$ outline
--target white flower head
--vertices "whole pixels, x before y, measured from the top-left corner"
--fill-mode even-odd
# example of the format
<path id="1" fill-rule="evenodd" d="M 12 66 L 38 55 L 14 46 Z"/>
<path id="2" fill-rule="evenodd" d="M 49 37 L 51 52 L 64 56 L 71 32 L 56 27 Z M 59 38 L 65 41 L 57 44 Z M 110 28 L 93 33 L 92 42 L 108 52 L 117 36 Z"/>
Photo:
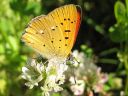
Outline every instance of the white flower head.
<path id="1" fill-rule="evenodd" d="M 44 67 L 42 63 L 40 63 L 40 64 L 35 61 L 35 59 L 30 60 L 32 61 L 27 65 L 28 66 L 22 67 L 22 73 L 23 71 L 22 76 L 22 78 L 27 80 L 28 82 L 25 83 L 25 85 L 30 87 L 31 88 L 35 87 L 33 86 L 38 86 L 38 84 L 43 78 L 42 74 L 44 70 Z"/>
<path id="2" fill-rule="evenodd" d="M 82 90 L 82 84 L 81 86 L 77 85 L 77 83 L 76 82 L 80 80 L 84 81 L 83 86 L 85 82 L 85 86 L 86 84 L 88 88 L 86 88 L 86 89 L 90 88 L 89 89 L 96 91 L 94 92 L 101 92 L 103 89 L 104 84 L 108 79 L 108 78 L 107 74 L 105 74 L 101 72 L 101 68 L 97 67 L 93 61 L 93 59 L 89 57 L 85 56 L 87 55 L 81 52 L 76 51 L 78 50 L 74 50 L 72 54 L 74 58 L 75 57 L 76 58 L 75 63 L 76 63 L 75 66 L 76 64 L 75 68 L 76 67 L 74 72 L 75 76 L 73 76 L 74 75 L 70 74 L 72 76 L 69 76 L 70 78 L 69 80 L 71 85 L 70 88 L 74 94 L 75 95 L 80 95 L 78 94 L 83 93 L 84 88 L 84 86 Z M 77 65 L 78 63 L 76 62 L 79 62 L 79 66 Z M 75 80 L 74 78 L 75 77 Z"/>
<path id="3" fill-rule="evenodd" d="M 22 73 L 22 78 L 28 80 L 26 81 L 29 81 L 24 84 L 28 86 L 31 88 L 35 87 L 33 86 L 38 86 L 38 83 L 41 82 L 42 82 L 41 89 L 43 91 L 42 95 L 45 96 L 50 96 L 50 92 L 55 91 L 53 92 L 57 92 L 63 90 L 63 88 L 59 85 L 62 85 L 63 84 L 65 80 L 65 76 L 64 73 L 68 68 L 68 66 L 66 64 L 66 59 L 62 58 L 60 58 L 56 57 L 56 58 L 49 59 L 47 64 L 44 64 L 40 62 L 39 64 L 36 60 L 37 59 L 34 59 L 30 60 L 30 61 L 27 66 L 23 67 L 22 69 L 23 75 Z"/>
<path id="4" fill-rule="evenodd" d="M 93 86 L 93 90 L 96 92 L 102 92 L 103 90 L 104 82 L 105 84 L 108 80 L 108 75 L 104 73 L 101 73 L 101 68 L 98 68 L 97 71 L 98 80 L 97 83 Z"/>
<path id="5" fill-rule="evenodd" d="M 47 74 L 56 74 L 56 76 L 60 76 L 67 70 L 68 66 L 66 64 L 66 60 L 56 59 L 58 58 L 52 58 L 54 59 L 50 59 L 48 65 L 46 69 Z"/>
<path id="6" fill-rule="evenodd" d="M 65 77 L 64 72 L 67 70 L 68 66 L 66 64 L 66 60 L 56 59 L 58 58 L 52 58 L 54 59 L 50 59 L 48 65 L 46 69 L 46 73 L 47 75 L 44 86 L 41 87 L 41 88 L 43 92 L 43 94 L 47 94 L 48 92 L 53 91 L 57 92 L 63 90 L 62 86 L 61 88 L 60 85 L 64 83 Z"/>
<path id="7" fill-rule="evenodd" d="M 85 60 L 84 61 L 85 57 L 85 56 L 83 52 L 78 53 L 80 52 L 78 50 L 74 50 L 72 53 L 73 57 L 77 59 L 75 60 L 74 61 L 74 65 L 75 67 L 82 66 Z"/>
<path id="8" fill-rule="evenodd" d="M 85 84 L 84 80 L 79 80 L 76 78 L 72 77 L 71 76 L 70 81 L 72 85 L 70 87 L 71 91 L 75 94 L 73 95 L 79 96 L 83 94 L 84 92 Z M 74 82 L 75 79 L 75 84 Z"/>

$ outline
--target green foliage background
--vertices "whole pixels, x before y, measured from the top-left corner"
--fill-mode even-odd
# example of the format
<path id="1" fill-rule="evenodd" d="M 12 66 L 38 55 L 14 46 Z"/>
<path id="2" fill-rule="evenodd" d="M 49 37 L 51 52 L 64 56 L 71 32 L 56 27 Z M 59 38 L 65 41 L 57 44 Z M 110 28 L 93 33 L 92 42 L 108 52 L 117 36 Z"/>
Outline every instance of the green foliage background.
<path id="1" fill-rule="evenodd" d="M 40 14 L 44 12 L 41 9 L 41 1 L 39 0 L 2 0 L 0 4 L 0 44 L 0 96 L 30 96 L 29 92 L 33 94 L 32 96 L 34 96 L 34 93 L 35 92 L 30 92 L 29 91 L 24 84 L 25 83 L 21 78 L 21 67 L 25 65 L 27 57 L 26 57 L 29 52 L 27 48 L 23 47 L 23 45 L 20 38 L 28 22 L 29 21 L 35 16 L 39 15 Z"/>
<path id="2" fill-rule="evenodd" d="M 38 88 L 35 88 L 31 90 L 27 88 L 24 84 L 25 82 L 21 77 L 21 69 L 26 63 L 27 57 L 30 53 L 28 47 L 25 47 L 20 38 L 21 38 L 22 34 L 24 31 L 26 26 L 30 20 L 36 16 L 43 14 L 46 14 L 56 8 L 63 5 L 72 3 L 74 4 L 78 4 L 82 7 L 83 13 L 83 19 L 81 25 L 80 31 L 78 36 L 76 44 L 74 48 L 76 49 L 80 49 L 79 45 L 83 44 L 88 46 L 92 48 L 94 52 L 95 55 L 98 56 L 98 65 L 102 67 L 104 72 L 109 72 L 115 74 L 115 76 L 124 76 L 123 80 L 125 84 L 125 81 L 126 75 L 128 71 L 127 66 L 124 65 L 124 60 L 126 65 L 127 63 L 128 65 L 128 57 L 126 53 L 128 52 L 128 38 L 123 38 L 124 34 L 127 37 L 128 34 L 127 29 L 128 24 L 127 23 L 128 20 L 125 12 L 126 12 L 128 8 L 125 11 L 125 5 L 121 2 L 116 2 L 116 0 L 97 0 L 99 1 L 93 0 L 1 0 L 0 5 L 0 96 L 40 96 L 41 92 L 39 92 Z M 124 88 L 126 93 L 128 92 L 128 88 Z M 122 44 L 122 48 L 121 49 L 120 44 Z M 126 5 L 128 5 L 128 2 L 126 2 Z M 114 6 L 115 2 L 116 3 L 115 7 Z M 114 14 L 114 10 L 115 12 L 115 17 Z M 120 32 L 124 31 L 124 33 Z M 123 56 L 125 56 L 125 60 L 124 57 Z M 125 48 L 124 46 L 125 43 Z M 102 64 L 105 63 L 104 65 Z"/>

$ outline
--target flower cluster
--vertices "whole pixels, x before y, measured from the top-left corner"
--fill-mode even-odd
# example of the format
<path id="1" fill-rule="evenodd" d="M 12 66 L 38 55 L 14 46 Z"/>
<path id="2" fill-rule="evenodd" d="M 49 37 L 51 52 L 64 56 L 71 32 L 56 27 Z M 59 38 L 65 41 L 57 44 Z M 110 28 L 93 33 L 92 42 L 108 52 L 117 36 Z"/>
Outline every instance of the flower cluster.
<path id="1" fill-rule="evenodd" d="M 99 92 L 103 91 L 103 87 L 104 83 L 108 80 L 108 78 L 107 74 L 101 72 L 101 68 L 97 67 L 94 63 L 92 59 L 93 58 L 88 58 L 84 53 L 80 52 L 79 52 L 76 50 L 74 50 L 72 54 L 74 55 L 77 60 L 77 61 L 78 62 L 74 61 L 75 64 L 73 65 L 76 67 L 75 72 L 75 76 L 73 80 L 73 75 L 70 76 L 69 80 L 71 84 L 70 88 L 71 90 L 74 94 L 74 95 L 78 96 L 84 94 L 85 91 L 88 91 L 89 88 L 89 92 L 93 91 L 95 92 Z"/>
<path id="2" fill-rule="evenodd" d="M 23 78 L 27 80 L 29 82 L 25 83 L 25 85 L 30 87 L 31 88 L 35 87 L 33 86 L 38 86 L 38 83 L 41 82 L 44 84 L 40 86 L 42 87 L 41 88 L 43 96 L 49 96 L 49 92 L 53 91 L 57 92 L 62 90 L 63 88 L 59 86 L 64 83 L 65 77 L 65 75 L 63 73 L 67 70 L 68 66 L 66 65 L 65 60 L 63 60 L 59 59 L 59 62 L 57 58 L 57 61 L 55 57 L 54 59 L 50 59 L 47 64 L 44 64 L 40 62 L 39 64 L 36 60 L 37 59 L 32 59 L 31 62 L 28 63 L 27 66 L 22 68 L 22 73 L 23 71 L 22 78 Z"/>
<path id="3" fill-rule="evenodd" d="M 51 59 L 47 60 L 47 62 L 38 62 L 36 61 L 38 60 L 34 59 L 29 60 L 28 64 L 24 67 L 22 69 L 23 75 L 22 73 L 22 78 L 27 80 L 28 81 L 24 84 L 30 88 L 34 88 L 32 87 L 37 86 L 41 83 L 40 87 L 42 91 L 42 95 L 45 96 L 49 96 L 51 92 L 55 92 L 62 91 L 63 89 L 61 86 L 61 85 L 65 83 L 65 85 L 70 87 L 69 88 L 73 93 L 74 95 L 79 96 L 85 94 L 83 93 L 93 94 L 93 92 L 91 91 L 98 92 L 102 92 L 104 83 L 107 81 L 108 77 L 106 74 L 102 73 L 100 68 L 96 66 L 91 58 L 89 58 L 83 53 L 76 50 L 74 51 L 73 51 L 72 55 L 68 60 L 63 58 L 55 57 Z M 65 82 L 65 80 L 67 80 L 66 83 Z M 70 69 L 71 67 L 71 71 Z M 67 82 L 68 80 L 68 84 Z"/>
<path id="4" fill-rule="evenodd" d="M 41 73 L 44 73 L 45 67 L 43 64 L 44 63 L 37 63 L 35 59 L 33 59 L 29 60 L 29 61 L 27 65 L 28 66 L 22 67 L 22 73 L 23 71 L 22 78 L 27 80 L 29 82 L 25 83 L 26 86 L 30 86 L 29 87 L 31 90 L 34 86 L 38 86 L 38 84 L 43 78 L 43 74 Z"/>

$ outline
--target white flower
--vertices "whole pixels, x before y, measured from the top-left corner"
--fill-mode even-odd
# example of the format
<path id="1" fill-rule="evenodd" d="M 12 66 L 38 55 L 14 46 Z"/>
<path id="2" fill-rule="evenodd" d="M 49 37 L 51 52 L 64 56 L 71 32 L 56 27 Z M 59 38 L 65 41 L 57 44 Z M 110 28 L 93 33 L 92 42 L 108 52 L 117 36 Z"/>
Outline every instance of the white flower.
<path id="1" fill-rule="evenodd" d="M 40 64 L 35 61 L 35 59 L 32 59 L 30 63 L 25 67 L 22 67 L 22 73 L 23 71 L 22 76 L 22 78 L 27 80 L 28 82 L 25 83 L 25 85 L 30 87 L 30 89 L 34 87 L 34 86 L 38 86 L 38 84 L 43 78 L 42 74 L 44 70 L 44 67 L 42 63 L 40 63 Z"/>
<path id="2" fill-rule="evenodd" d="M 41 87 L 41 88 L 43 92 L 43 94 L 48 94 L 48 92 L 53 91 L 57 92 L 63 90 L 62 86 L 61 88 L 60 85 L 64 83 L 65 77 L 64 72 L 67 70 L 68 66 L 66 64 L 66 60 L 61 60 L 61 57 L 60 59 L 56 58 L 52 58 L 54 59 L 50 59 L 48 65 L 46 69 L 46 74 L 47 76 L 45 81 L 44 86 Z"/>
<path id="3" fill-rule="evenodd" d="M 66 60 L 61 59 L 63 60 L 60 59 L 62 58 L 58 59 L 60 58 L 52 58 L 54 59 L 50 59 L 48 65 L 48 67 L 46 69 L 47 74 L 56 74 L 57 77 L 60 76 L 67 70 L 68 66 L 66 64 Z"/>
<path id="4" fill-rule="evenodd" d="M 80 52 L 79 54 L 78 50 L 74 50 L 72 53 L 73 57 L 75 58 L 74 61 L 74 65 L 75 67 L 82 66 L 85 60 L 84 61 L 85 57 L 85 56 L 83 52 Z M 76 59 L 76 60 L 75 61 L 75 59 Z M 80 63 L 80 64 L 79 65 L 79 63 Z"/>
<path id="5" fill-rule="evenodd" d="M 77 80 L 76 78 L 72 77 L 71 76 L 70 81 L 72 85 L 70 87 L 71 90 L 74 94 L 75 95 L 79 96 L 83 94 L 84 92 L 85 84 L 84 80 Z M 74 81 L 75 79 L 75 83 Z"/>
<path id="6" fill-rule="evenodd" d="M 93 86 L 93 90 L 96 92 L 102 92 L 103 91 L 103 87 L 104 83 L 106 83 L 108 80 L 108 75 L 104 73 L 101 73 L 101 68 L 98 68 L 97 71 L 98 80 L 97 83 Z"/>
<path id="7" fill-rule="evenodd" d="M 66 59 L 58 57 L 54 58 L 53 58 L 47 61 L 49 62 L 46 64 L 40 63 L 36 63 L 38 62 L 34 59 L 30 60 L 30 61 L 27 66 L 22 68 L 22 73 L 23 71 L 22 78 L 27 80 L 28 82 L 24 84 L 30 87 L 31 88 L 35 87 L 33 86 L 38 86 L 38 83 L 42 81 L 41 90 L 43 91 L 42 95 L 45 96 L 50 96 L 50 93 L 49 92 L 53 91 L 57 92 L 63 90 L 62 86 L 61 88 L 60 85 L 64 83 L 65 79 L 64 71 L 65 72 L 67 70 L 68 66 L 66 64 Z"/>
<path id="8" fill-rule="evenodd" d="M 103 89 L 104 84 L 108 79 L 108 78 L 107 74 L 102 73 L 100 68 L 95 65 L 92 59 L 93 58 L 88 57 L 83 53 L 82 52 L 78 52 L 77 50 L 73 51 L 72 55 L 77 59 L 73 61 L 76 63 L 75 66 L 76 67 L 74 72 L 75 72 L 74 77 L 71 73 L 70 75 L 71 75 L 69 80 L 71 84 L 71 86 L 70 87 L 74 94 L 74 95 L 78 94 L 77 95 L 83 92 L 84 90 L 84 86 L 83 89 L 82 90 L 82 86 L 76 84 L 78 83 L 75 82 L 79 82 L 77 81 L 82 80 L 84 82 L 83 85 L 84 85 L 85 82 L 85 85 L 87 85 L 88 88 L 85 89 L 90 89 L 95 91 L 96 92 L 101 92 Z M 75 76 L 75 80 L 74 78 Z M 79 79 L 77 79 L 78 77 Z M 77 63 L 78 62 L 80 63 Z"/>
<path id="9" fill-rule="evenodd" d="M 73 56 L 74 58 L 75 56 L 74 63 L 75 61 L 75 65 L 78 65 L 76 67 L 75 74 L 78 78 L 79 77 L 87 75 L 90 73 L 95 73 L 97 71 L 97 67 L 93 62 L 92 58 L 88 58 L 83 52 L 79 52 L 78 50 L 74 50 L 72 54 Z"/>

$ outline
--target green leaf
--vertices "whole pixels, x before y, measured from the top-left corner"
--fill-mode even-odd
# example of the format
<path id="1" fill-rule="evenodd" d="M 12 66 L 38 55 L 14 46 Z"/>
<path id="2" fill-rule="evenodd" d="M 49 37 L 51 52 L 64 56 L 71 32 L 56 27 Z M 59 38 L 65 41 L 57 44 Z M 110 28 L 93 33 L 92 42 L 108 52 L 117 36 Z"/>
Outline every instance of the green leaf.
<path id="1" fill-rule="evenodd" d="M 0 45 L 0 54 L 3 54 L 5 52 L 3 44 L 3 41 Z"/>
<path id="2" fill-rule="evenodd" d="M 8 36 L 8 41 L 9 39 L 11 46 L 12 44 L 12 50 L 16 52 L 19 52 L 19 47 L 18 40 L 13 36 Z"/>
<path id="3" fill-rule="evenodd" d="M 85 54 L 87 57 L 92 57 L 93 51 L 93 50 L 86 45 L 81 45 L 81 49 Z"/>
<path id="4" fill-rule="evenodd" d="M 128 18 L 128 0 L 125 0 L 126 6 L 126 10 L 127 16 Z"/>
<path id="5" fill-rule="evenodd" d="M 37 15 L 38 14 L 39 15 L 41 10 L 41 6 L 39 2 L 30 2 L 25 9 L 26 14 L 29 14 L 27 13 L 31 14 L 32 14 L 32 13 Z"/>
<path id="6" fill-rule="evenodd" d="M 52 96 L 62 96 L 58 93 L 53 93 Z"/>
<path id="7" fill-rule="evenodd" d="M 1 82 L 0 87 L 0 91 L 3 95 L 5 92 L 4 91 L 6 87 L 6 83 L 7 83 L 5 79 L 0 78 L 0 84 Z"/>
<path id="8" fill-rule="evenodd" d="M 106 85 L 103 86 L 103 87 L 105 91 L 108 91 L 112 88 L 110 86 L 106 84 Z"/>
<path id="9" fill-rule="evenodd" d="M 111 64 L 118 64 L 118 61 L 116 59 L 106 58 L 101 58 L 97 61 L 100 63 L 104 63 Z"/>
<path id="10" fill-rule="evenodd" d="M 115 4 L 114 9 L 115 15 L 117 22 L 125 22 L 126 14 L 126 9 L 123 3 L 119 1 L 118 0 Z"/>
<path id="11" fill-rule="evenodd" d="M 122 42 L 123 42 L 128 40 L 128 36 L 127 38 L 128 34 L 128 25 L 126 24 L 115 24 L 115 25 L 109 28 L 110 35 L 109 33 L 110 37 L 110 39 L 114 42 L 119 42 L 117 43 Z"/>

